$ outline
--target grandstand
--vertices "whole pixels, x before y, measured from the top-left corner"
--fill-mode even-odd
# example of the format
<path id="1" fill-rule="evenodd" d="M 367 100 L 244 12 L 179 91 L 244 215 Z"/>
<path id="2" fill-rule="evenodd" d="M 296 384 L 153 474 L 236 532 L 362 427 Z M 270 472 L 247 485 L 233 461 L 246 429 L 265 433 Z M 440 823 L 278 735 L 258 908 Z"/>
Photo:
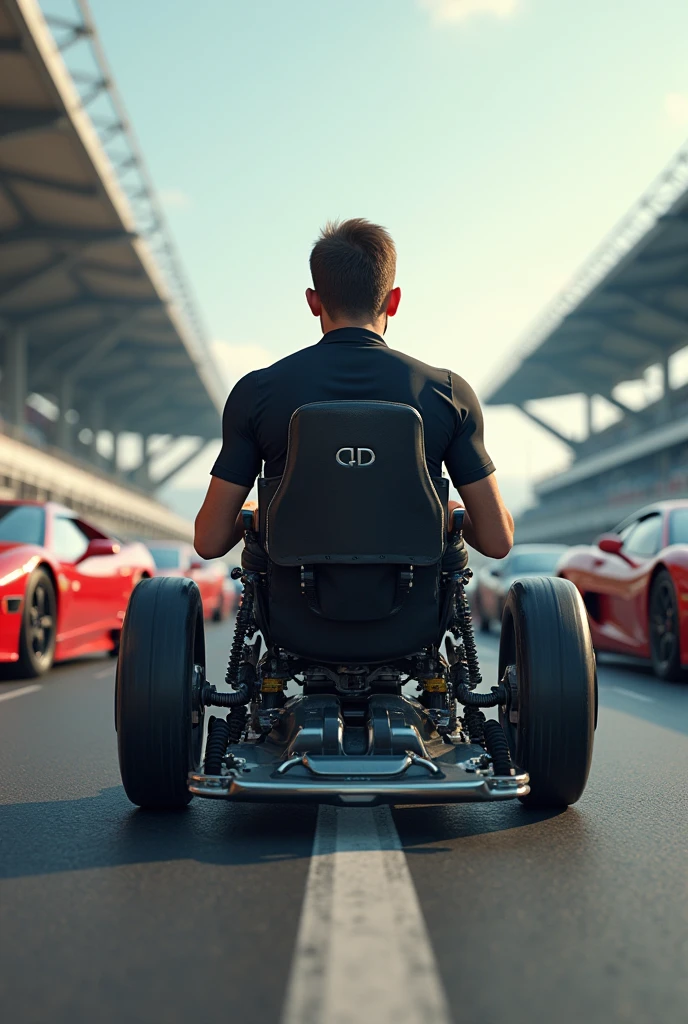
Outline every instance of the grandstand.
<path id="1" fill-rule="evenodd" d="M 535 484 L 537 504 L 522 515 L 517 522 L 517 540 L 585 542 L 613 526 L 644 503 L 667 497 L 688 496 L 688 385 L 672 388 L 671 365 L 677 354 L 688 347 L 688 149 L 687 145 L 588 261 L 569 288 L 559 296 L 519 347 L 516 358 L 488 391 L 487 405 L 513 405 L 568 446 L 573 459 L 566 470 Z M 587 437 L 574 440 L 550 424 L 531 406 L 534 401 L 573 395 L 583 395 L 587 409 Z M 658 367 L 662 383 L 660 399 L 632 409 L 619 395 L 619 384 L 642 380 L 649 367 Z M 600 395 L 616 410 L 618 421 L 600 432 L 593 429 L 592 403 Z"/>
<path id="2" fill-rule="evenodd" d="M 203 328 L 171 242 L 161 210 L 95 31 L 86 0 L 49 0 L 42 10 L 37 0 L 0 0 L 0 342 L 2 349 L 0 391 L 0 487 L 2 494 L 67 500 L 124 532 L 188 537 L 190 525 L 155 502 L 153 491 L 219 433 L 219 415 L 224 397 L 218 373 L 207 348 Z M 122 434 L 139 437 L 140 465 L 127 476 L 117 458 Z M 169 462 L 182 447 L 184 453 L 163 477 L 151 475 L 151 461 L 166 454 Z M 178 445 L 179 438 L 195 438 L 194 444 Z M 109 456 L 103 442 L 110 439 Z"/>

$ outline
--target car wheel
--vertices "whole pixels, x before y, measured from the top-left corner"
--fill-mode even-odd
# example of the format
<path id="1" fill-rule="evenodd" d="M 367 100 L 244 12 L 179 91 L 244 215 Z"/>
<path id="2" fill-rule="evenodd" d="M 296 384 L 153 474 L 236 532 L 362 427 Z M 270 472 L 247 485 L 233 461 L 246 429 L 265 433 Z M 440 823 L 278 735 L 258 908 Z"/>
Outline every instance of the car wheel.
<path id="1" fill-rule="evenodd" d="M 205 678 L 205 650 L 202 605 L 199 590 L 193 580 L 177 577 L 159 577 L 141 581 L 132 592 L 122 629 L 116 680 L 115 719 L 121 777 L 127 795 L 133 804 L 152 809 L 183 808 L 191 798 L 187 785 L 188 772 L 197 770 L 200 764 L 203 738 L 204 708 L 200 701 L 200 688 Z"/>
<path id="2" fill-rule="evenodd" d="M 479 628 L 480 632 L 485 634 L 490 632 L 490 619 L 480 613 L 479 616 Z"/>
<path id="3" fill-rule="evenodd" d="M 592 756 L 595 721 L 595 663 L 585 608 L 576 587 L 567 580 L 543 577 L 517 580 L 507 596 L 500 643 L 499 672 L 509 683 L 509 701 L 500 710 L 500 721 L 507 736 L 513 761 L 521 770 L 529 772 L 531 792 L 521 800 L 526 806 L 561 808 L 577 802 L 585 788 Z"/>
<path id="4" fill-rule="evenodd" d="M 212 615 L 212 621 L 217 623 L 223 621 L 224 615 L 223 599 L 221 595 L 218 603 L 214 609 Z"/>
<path id="5" fill-rule="evenodd" d="M 43 569 L 38 568 L 30 575 L 26 586 L 20 636 L 18 670 L 19 674 L 25 678 L 38 677 L 50 669 L 54 660 L 57 630 L 57 606 L 55 588 L 51 576 Z"/>
<path id="6" fill-rule="evenodd" d="M 655 577 L 652 584 L 649 605 L 649 629 L 650 651 L 653 670 L 656 676 L 665 681 L 680 681 L 684 675 L 681 667 L 679 614 L 675 588 L 671 575 L 667 570 L 661 570 Z"/>

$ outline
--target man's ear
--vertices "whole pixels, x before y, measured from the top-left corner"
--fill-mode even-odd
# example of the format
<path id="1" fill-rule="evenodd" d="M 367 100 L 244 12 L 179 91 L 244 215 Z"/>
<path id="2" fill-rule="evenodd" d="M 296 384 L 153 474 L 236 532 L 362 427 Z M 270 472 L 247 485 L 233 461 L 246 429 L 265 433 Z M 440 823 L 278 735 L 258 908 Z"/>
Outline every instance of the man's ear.
<path id="1" fill-rule="evenodd" d="M 320 317 L 322 313 L 322 305 L 319 297 L 316 291 L 311 288 L 307 288 L 305 293 L 307 302 L 313 316 Z"/>
<path id="2" fill-rule="evenodd" d="M 387 315 L 391 317 L 395 315 L 398 309 L 401 298 L 401 291 L 400 287 L 394 287 L 391 291 L 388 298 L 386 309 Z"/>

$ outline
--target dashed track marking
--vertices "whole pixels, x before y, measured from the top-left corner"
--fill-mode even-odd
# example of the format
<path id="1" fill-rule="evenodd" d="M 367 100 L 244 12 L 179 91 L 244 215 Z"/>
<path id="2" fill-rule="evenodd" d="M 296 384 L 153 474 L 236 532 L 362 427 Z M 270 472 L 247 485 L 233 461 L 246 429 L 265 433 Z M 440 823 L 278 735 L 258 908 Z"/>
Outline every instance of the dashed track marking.
<path id="1" fill-rule="evenodd" d="M 322 806 L 319 810 L 311 862 L 282 1024 L 360 1024 L 363 1020 L 381 1024 L 450 1024 L 451 1018 L 417 896 L 389 808 L 337 808 Z"/>
<path id="2" fill-rule="evenodd" d="M 5 693 L 0 693 L 0 701 L 10 700 L 16 697 L 24 696 L 42 689 L 42 685 L 36 684 L 21 687 Z"/>
<path id="3" fill-rule="evenodd" d="M 654 699 L 632 690 L 617 686 L 612 686 L 611 689 L 617 693 L 645 703 L 655 703 Z"/>

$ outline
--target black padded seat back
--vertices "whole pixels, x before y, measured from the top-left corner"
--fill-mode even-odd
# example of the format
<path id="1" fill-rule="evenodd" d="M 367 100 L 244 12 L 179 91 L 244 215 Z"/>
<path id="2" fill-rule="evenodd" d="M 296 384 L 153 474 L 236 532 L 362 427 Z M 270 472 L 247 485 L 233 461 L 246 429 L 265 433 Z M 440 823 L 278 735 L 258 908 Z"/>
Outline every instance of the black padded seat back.
<path id="1" fill-rule="evenodd" d="M 281 482 L 269 505 L 266 518 L 265 543 L 270 560 L 280 566 L 359 564 L 426 566 L 439 564 L 444 548 L 444 510 L 426 466 L 422 419 L 416 410 L 404 404 L 373 401 L 339 401 L 308 404 L 299 408 L 291 417 L 287 458 Z"/>

